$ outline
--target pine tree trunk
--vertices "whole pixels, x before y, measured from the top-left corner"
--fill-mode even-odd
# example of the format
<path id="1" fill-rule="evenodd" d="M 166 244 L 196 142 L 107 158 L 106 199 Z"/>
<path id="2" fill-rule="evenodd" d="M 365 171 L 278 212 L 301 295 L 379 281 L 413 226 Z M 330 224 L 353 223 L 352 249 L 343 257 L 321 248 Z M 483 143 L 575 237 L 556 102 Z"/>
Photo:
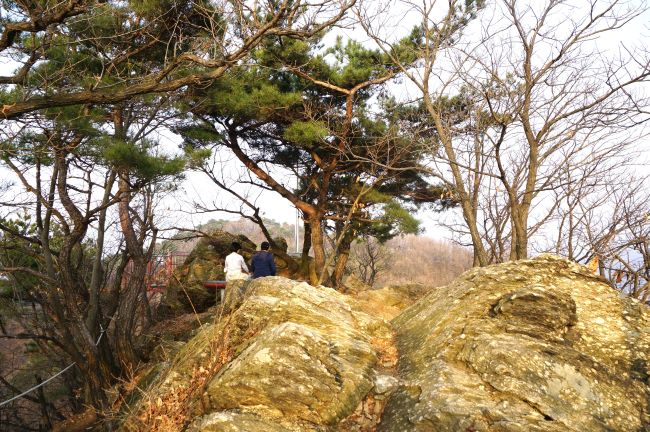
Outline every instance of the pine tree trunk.
<path id="1" fill-rule="evenodd" d="M 349 259 L 352 236 L 346 233 L 340 244 L 338 248 L 333 276 L 334 287 L 338 290 L 341 290 L 343 287 L 343 279 L 348 260 Z"/>
<path id="2" fill-rule="evenodd" d="M 80 323 L 71 329 L 75 340 L 74 345 L 82 349 L 80 351 L 81 358 L 73 357 L 83 376 L 86 394 L 85 402 L 96 408 L 100 409 L 105 406 L 107 399 L 106 390 L 113 384 L 112 373 L 114 366 L 112 363 L 112 358 L 107 358 L 101 354 L 105 352 L 97 346 L 97 340 L 92 337 L 83 327 L 83 323 Z M 100 343 L 108 336 L 104 334 Z"/>
<path id="3" fill-rule="evenodd" d="M 314 264 L 316 273 L 319 278 L 319 284 L 330 285 L 330 277 L 325 267 L 326 261 L 322 228 L 322 221 L 319 216 L 316 218 L 310 219 L 312 248 L 314 255 Z"/>
<path id="4" fill-rule="evenodd" d="M 146 273 L 146 269 L 147 263 L 143 256 L 133 260 L 133 270 L 130 274 L 118 306 L 117 313 L 115 337 L 115 343 L 117 359 L 122 369 L 128 372 L 141 359 L 135 350 L 134 343 L 137 321 L 137 312 L 143 300 L 144 281 Z M 146 292 L 144 298 L 146 302 Z"/>

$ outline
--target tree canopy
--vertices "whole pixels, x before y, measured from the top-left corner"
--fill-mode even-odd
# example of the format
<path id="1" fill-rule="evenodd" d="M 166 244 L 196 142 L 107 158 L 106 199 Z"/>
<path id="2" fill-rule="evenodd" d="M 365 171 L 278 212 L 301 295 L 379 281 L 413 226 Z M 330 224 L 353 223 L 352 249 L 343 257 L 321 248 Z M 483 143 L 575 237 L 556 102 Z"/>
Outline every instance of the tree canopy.
<path id="1" fill-rule="evenodd" d="M 339 37 L 331 48 L 321 49 L 322 36 L 304 40 L 270 37 L 254 52 L 252 64 L 232 69 L 210 87 L 189 94 L 187 110 L 193 113 L 193 120 L 175 129 L 184 137 L 189 154 L 208 147 L 228 149 L 257 176 L 258 180 L 293 203 L 303 214 L 310 227 L 318 273 L 325 271 L 323 236 L 329 221 L 344 241 L 337 246 L 337 260 L 341 260 L 355 237 L 371 232 L 384 241 L 400 233 L 417 233 L 417 223 L 403 205 L 439 201 L 441 188 L 430 185 L 423 176 L 419 160 L 420 151 L 412 140 L 400 138 L 400 125 L 382 112 L 384 83 L 400 73 L 386 55 L 353 41 L 344 42 Z M 274 166 L 299 178 L 298 187 L 290 186 L 273 174 Z M 344 266 L 342 262 L 335 278 L 339 284 Z M 402 42 L 406 48 L 413 45 L 409 37 Z"/>

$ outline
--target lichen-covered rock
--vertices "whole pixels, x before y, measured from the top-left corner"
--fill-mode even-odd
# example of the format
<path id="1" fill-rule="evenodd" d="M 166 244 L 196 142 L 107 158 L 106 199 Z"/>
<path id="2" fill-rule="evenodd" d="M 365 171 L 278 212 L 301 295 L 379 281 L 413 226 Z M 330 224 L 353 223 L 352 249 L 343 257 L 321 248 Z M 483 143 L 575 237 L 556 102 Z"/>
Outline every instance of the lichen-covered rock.
<path id="1" fill-rule="evenodd" d="M 249 287 L 252 280 L 248 279 L 236 279 L 227 282 L 220 309 L 222 311 L 228 313 L 239 307 L 244 300 L 247 288 Z"/>
<path id="2" fill-rule="evenodd" d="M 277 424 L 264 420 L 256 415 L 231 411 L 219 411 L 199 418 L 192 423 L 188 429 L 189 432 L 251 432 L 255 431 L 274 432 L 291 432 L 291 431 Z"/>
<path id="3" fill-rule="evenodd" d="M 224 315 L 212 325 L 207 325 L 180 351 L 167 370 L 147 392 L 147 401 L 132 409 L 138 414 L 124 421 L 123 429 L 131 431 L 157 427 L 158 422 L 173 431 L 168 421 L 191 422 L 194 431 L 324 431 L 353 412 L 374 386 L 374 368 L 378 358 L 376 339 L 392 336 L 388 322 L 368 315 L 351 305 L 347 296 L 325 287 L 317 287 L 279 277 L 265 277 L 246 283 L 242 303 L 228 315 Z"/>
<path id="4" fill-rule="evenodd" d="M 649 383 L 650 315 L 646 306 L 621 295 L 583 267 L 553 256 L 546 255 L 535 259 L 470 270 L 450 285 L 436 290 L 405 311 L 393 321 L 397 334 L 401 384 L 386 405 L 379 431 L 640 431 L 650 429 L 650 390 Z"/>
<path id="5" fill-rule="evenodd" d="M 288 244 L 287 240 L 283 237 L 274 237 L 273 239 L 276 246 L 282 252 L 287 253 L 288 251 Z"/>
<path id="6" fill-rule="evenodd" d="M 371 370 L 377 358 L 372 346 L 362 338 L 354 339 L 345 334 L 329 331 L 324 332 L 315 327 L 291 322 L 286 322 L 266 329 L 213 379 L 206 389 L 208 404 L 211 410 L 223 410 L 247 407 L 264 411 L 268 414 L 289 420 L 303 420 L 319 425 L 333 424 L 353 411 L 371 387 Z"/>

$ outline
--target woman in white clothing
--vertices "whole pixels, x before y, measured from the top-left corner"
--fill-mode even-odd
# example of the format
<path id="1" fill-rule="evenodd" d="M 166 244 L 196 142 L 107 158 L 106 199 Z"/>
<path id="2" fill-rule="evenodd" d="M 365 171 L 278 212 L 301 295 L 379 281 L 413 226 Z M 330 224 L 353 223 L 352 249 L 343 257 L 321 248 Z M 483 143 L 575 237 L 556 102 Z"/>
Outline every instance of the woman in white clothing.
<path id="1" fill-rule="evenodd" d="M 231 245 L 231 252 L 225 259 L 225 264 L 224 269 L 226 281 L 248 279 L 249 274 L 249 270 L 243 258 L 239 253 L 241 246 L 239 242 L 233 242 Z"/>

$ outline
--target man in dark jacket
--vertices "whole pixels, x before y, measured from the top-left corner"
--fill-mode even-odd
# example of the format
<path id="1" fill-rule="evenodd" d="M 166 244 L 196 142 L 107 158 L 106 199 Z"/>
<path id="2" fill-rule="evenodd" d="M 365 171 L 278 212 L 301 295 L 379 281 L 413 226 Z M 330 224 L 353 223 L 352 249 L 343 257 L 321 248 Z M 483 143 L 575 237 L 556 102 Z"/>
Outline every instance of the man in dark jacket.
<path id="1" fill-rule="evenodd" d="M 268 276 L 275 276 L 276 272 L 276 267 L 272 253 L 268 251 L 270 246 L 268 242 L 261 242 L 261 250 L 254 255 L 251 260 L 252 279 Z"/>

